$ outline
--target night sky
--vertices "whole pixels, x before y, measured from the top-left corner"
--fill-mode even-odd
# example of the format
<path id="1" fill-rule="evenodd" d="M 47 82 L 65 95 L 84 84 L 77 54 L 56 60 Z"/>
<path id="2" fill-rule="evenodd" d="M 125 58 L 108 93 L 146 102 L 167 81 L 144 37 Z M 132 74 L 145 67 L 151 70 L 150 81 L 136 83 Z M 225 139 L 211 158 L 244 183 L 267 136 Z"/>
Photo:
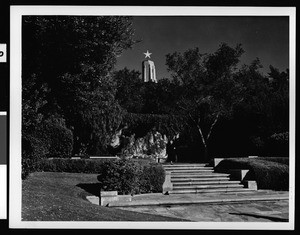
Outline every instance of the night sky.
<path id="1" fill-rule="evenodd" d="M 269 71 L 269 65 L 272 65 L 281 71 L 289 68 L 289 17 L 271 16 L 264 17 L 260 16 L 226 16 L 220 17 L 214 16 L 210 17 L 204 16 L 137 16 L 133 18 L 133 26 L 135 30 L 135 39 L 140 39 L 143 41 L 134 45 L 133 49 L 125 51 L 118 59 L 116 69 L 123 69 L 124 67 L 141 71 L 141 63 L 145 56 L 143 53 L 148 50 L 152 53 L 151 58 L 155 63 L 158 79 L 170 77 L 165 66 L 166 54 L 176 52 L 174 51 L 183 52 L 190 48 L 198 47 L 202 53 L 214 53 L 223 41 L 234 48 L 240 42 L 245 52 L 241 58 L 241 64 L 250 64 L 257 56 L 264 67 L 260 71 L 266 75 Z"/>

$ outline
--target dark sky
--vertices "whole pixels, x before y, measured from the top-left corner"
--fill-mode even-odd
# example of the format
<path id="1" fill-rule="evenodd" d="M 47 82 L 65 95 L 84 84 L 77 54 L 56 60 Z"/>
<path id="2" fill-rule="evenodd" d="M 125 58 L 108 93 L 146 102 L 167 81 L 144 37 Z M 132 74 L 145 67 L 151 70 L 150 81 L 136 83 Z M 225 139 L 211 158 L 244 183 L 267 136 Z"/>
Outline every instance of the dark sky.
<path id="1" fill-rule="evenodd" d="M 174 51 L 183 52 L 190 48 L 199 47 L 202 53 L 214 53 L 223 41 L 234 48 L 240 42 L 245 52 L 241 58 L 241 63 L 250 64 L 257 56 L 264 67 L 261 71 L 266 74 L 269 70 L 269 65 L 272 65 L 282 71 L 289 67 L 289 17 L 271 16 L 264 17 L 260 16 L 225 16 L 221 17 L 215 16 L 210 17 L 204 16 L 137 16 L 133 18 L 133 26 L 135 30 L 135 38 L 143 41 L 133 46 L 133 49 L 125 51 L 118 60 L 116 69 L 123 69 L 124 67 L 141 71 L 141 63 L 145 56 L 142 54 L 148 50 L 152 53 L 151 58 L 155 63 L 158 79 L 164 77 L 169 77 L 165 64 L 166 54 L 176 52 Z"/>

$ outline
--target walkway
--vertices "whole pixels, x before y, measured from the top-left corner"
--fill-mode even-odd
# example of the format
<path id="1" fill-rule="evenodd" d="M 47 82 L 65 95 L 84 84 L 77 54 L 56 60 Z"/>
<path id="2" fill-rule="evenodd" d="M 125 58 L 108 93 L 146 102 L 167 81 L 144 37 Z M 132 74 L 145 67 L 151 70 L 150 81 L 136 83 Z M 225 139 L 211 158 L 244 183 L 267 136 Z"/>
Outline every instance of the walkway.
<path id="1" fill-rule="evenodd" d="M 288 191 L 258 190 L 257 191 L 243 192 L 237 192 L 233 193 L 227 192 L 228 193 L 196 194 L 180 194 L 164 195 L 160 193 L 142 194 L 133 196 L 131 201 L 122 201 L 110 202 L 108 206 L 113 207 L 123 207 L 130 206 L 128 207 L 137 206 L 151 206 L 172 205 L 203 204 L 203 203 L 207 204 L 218 203 L 243 202 L 248 201 L 261 201 L 284 200 L 288 200 Z"/>
<path id="2" fill-rule="evenodd" d="M 204 222 L 209 221 L 230 221 L 237 222 L 241 221 L 248 222 L 254 222 L 258 221 L 263 222 L 288 222 L 289 209 L 288 196 L 288 192 L 264 190 L 259 190 L 255 192 L 239 193 L 207 194 L 182 194 L 178 195 L 146 194 L 133 196 L 131 202 L 113 202 L 108 205 L 121 209 L 140 212 L 161 215 L 187 219 L 193 221 L 200 221 Z"/>
<path id="3" fill-rule="evenodd" d="M 237 203 L 209 204 L 180 205 L 168 206 L 154 206 L 132 207 L 120 207 L 120 209 L 139 212 L 159 215 L 178 218 L 185 219 L 192 221 L 205 222 L 288 222 L 288 200 L 281 200 L 279 201 L 261 201 Z"/>

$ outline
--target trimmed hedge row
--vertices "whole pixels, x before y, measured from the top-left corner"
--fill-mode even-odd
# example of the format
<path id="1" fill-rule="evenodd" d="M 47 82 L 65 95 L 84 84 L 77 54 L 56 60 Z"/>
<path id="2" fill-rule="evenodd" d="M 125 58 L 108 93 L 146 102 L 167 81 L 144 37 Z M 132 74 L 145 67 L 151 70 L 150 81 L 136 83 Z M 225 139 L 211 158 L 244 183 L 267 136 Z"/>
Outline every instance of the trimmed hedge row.
<path id="1" fill-rule="evenodd" d="M 61 172 L 80 173 L 98 173 L 101 169 L 103 162 L 102 160 L 83 159 L 57 158 L 51 159 L 43 158 L 45 159 L 40 159 L 37 163 L 35 169 L 36 171 L 57 172 Z"/>
<path id="2" fill-rule="evenodd" d="M 287 159 L 281 158 L 283 159 L 277 158 L 255 158 L 251 159 L 245 158 L 231 158 L 229 159 L 225 159 L 219 163 L 215 169 L 218 172 L 223 172 L 229 169 L 249 169 L 252 174 L 254 180 L 256 180 L 259 189 L 284 190 L 289 190 L 289 166 L 287 163 Z"/>
<path id="3" fill-rule="evenodd" d="M 90 173 L 99 174 L 97 178 L 99 180 L 102 190 L 116 190 L 120 194 L 136 194 L 143 193 L 162 192 L 162 187 L 165 177 L 165 173 L 163 167 L 159 164 L 152 162 L 140 161 L 129 159 L 102 160 L 82 159 L 60 159 L 40 159 L 35 165 L 35 171 L 61 172 L 82 173 Z"/>

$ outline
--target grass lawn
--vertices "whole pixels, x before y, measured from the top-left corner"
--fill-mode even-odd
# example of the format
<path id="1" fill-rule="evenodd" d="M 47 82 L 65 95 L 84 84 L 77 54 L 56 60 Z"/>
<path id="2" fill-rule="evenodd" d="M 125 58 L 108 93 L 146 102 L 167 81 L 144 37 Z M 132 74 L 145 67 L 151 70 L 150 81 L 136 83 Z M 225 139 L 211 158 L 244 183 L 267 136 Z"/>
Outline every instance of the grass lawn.
<path id="1" fill-rule="evenodd" d="M 219 163 L 215 170 L 220 172 L 224 172 L 228 169 L 248 169 L 251 171 L 247 175 L 248 180 L 256 180 L 259 189 L 284 190 L 289 190 L 289 171 L 288 158 L 262 158 L 231 158 L 225 159 Z"/>
<path id="2" fill-rule="evenodd" d="M 97 184 L 97 174 L 45 172 L 36 172 L 31 174 L 27 179 L 22 181 L 22 220 L 25 221 L 180 221 L 180 219 L 135 212 L 133 212 L 107 207 L 103 207 L 92 204 L 84 198 L 89 194 L 96 194 L 93 191 L 87 192 L 79 185 L 90 185 Z"/>

